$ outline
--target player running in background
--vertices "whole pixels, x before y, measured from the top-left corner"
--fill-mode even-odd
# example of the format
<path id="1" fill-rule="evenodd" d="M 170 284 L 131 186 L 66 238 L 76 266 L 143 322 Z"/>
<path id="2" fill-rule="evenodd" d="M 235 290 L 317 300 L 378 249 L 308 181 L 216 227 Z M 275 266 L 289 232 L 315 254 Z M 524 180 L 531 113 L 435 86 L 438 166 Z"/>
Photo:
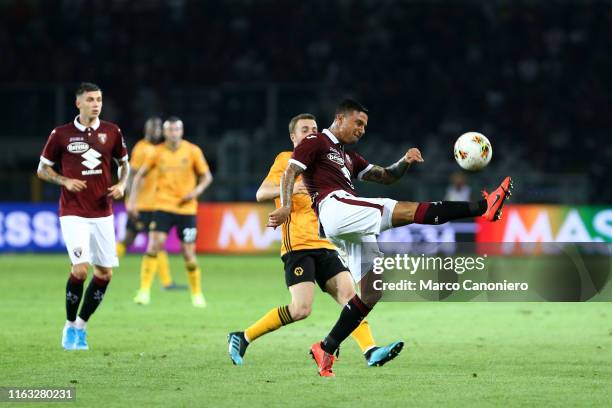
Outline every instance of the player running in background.
<path id="1" fill-rule="evenodd" d="M 139 232 L 147 232 L 155 210 L 157 175 L 157 169 L 153 169 L 144 177 L 138 199 L 131 213 L 128 213 L 128 217 L 124 239 L 116 245 L 119 258 L 123 256 L 127 249 L 134 241 Z M 162 120 L 157 117 L 150 117 L 145 123 L 143 139 L 139 140 L 132 150 L 130 163 L 132 175 L 136 173 L 148 157 L 155 153 L 155 146 L 163 142 L 162 129 Z M 158 252 L 158 270 L 163 289 L 183 289 L 186 287 L 177 285 L 172 280 L 167 252 L 163 249 Z M 133 175 L 128 180 L 127 191 L 128 196 L 131 189 Z M 141 286 L 145 286 L 146 282 L 141 282 Z M 145 277 L 140 278 L 144 281 Z"/>
<path id="2" fill-rule="evenodd" d="M 347 254 L 348 266 L 356 282 L 361 280 L 362 296 L 355 295 L 344 307 L 337 322 L 325 339 L 312 345 L 310 352 L 317 364 L 320 376 L 333 376 L 332 368 L 339 345 L 362 321 L 382 296 L 382 292 L 373 288 L 373 273 L 369 273 L 373 259 L 382 255 L 377 246 L 376 236 L 385 230 L 413 223 L 424 224 L 440 224 L 453 220 L 467 217 L 482 216 L 491 222 L 500 218 L 503 204 L 509 196 L 512 185 L 510 177 L 506 177 L 498 188 L 490 194 L 484 193 L 485 199 L 475 202 L 455 202 L 449 201 L 427 202 L 399 202 L 386 198 L 362 198 L 355 195 L 354 178 L 388 185 L 400 179 L 412 163 L 423 161 L 419 149 L 412 148 L 397 162 L 385 168 L 368 163 L 363 157 L 352 151 L 345 151 L 345 145 L 355 143 L 364 135 L 368 120 L 368 110 L 355 101 L 346 100 L 337 107 L 335 119 L 330 128 L 306 137 L 296 148 L 283 175 L 281 186 L 281 206 L 269 215 L 269 226 L 276 227 L 286 222 L 291 213 L 293 198 L 292 193 L 296 177 L 302 174 L 304 183 L 312 198 L 324 233 L 332 243 Z M 367 267 L 362 275 L 362 263 Z"/>
<path id="3" fill-rule="evenodd" d="M 80 114 L 71 122 L 55 128 L 51 133 L 41 155 L 37 173 L 41 179 L 62 186 L 59 207 L 59 217 L 62 234 L 72 265 L 66 288 L 66 310 L 67 318 L 62 335 L 62 347 L 67 350 L 87 350 L 86 325 L 90 318 L 102 301 L 112 276 L 112 268 L 118 265 L 112 209 L 112 199 L 119 199 L 123 197 L 129 172 L 128 154 L 121 131 L 117 125 L 99 119 L 102 107 L 102 92 L 96 84 L 82 83 L 76 91 L 76 104 Z M 116 159 L 119 166 L 120 179 L 117 184 L 112 184 L 111 159 Z M 84 284 L 91 263 L 94 268 L 94 274 L 83 297 Z M 52 168 L 57 164 L 61 169 L 61 175 Z M 77 318 L 77 312 L 82 299 L 82 306 Z"/>
<path id="4" fill-rule="evenodd" d="M 134 177 L 133 190 L 127 204 L 128 212 L 133 212 L 142 190 L 143 179 L 149 171 L 157 169 L 156 210 L 153 215 L 149 230 L 148 248 L 141 265 L 141 287 L 134 301 L 145 305 L 150 303 L 150 289 L 153 277 L 158 267 L 158 254 L 164 248 L 170 228 L 176 227 L 181 243 L 181 250 L 183 255 L 192 297 L 192 304 L 196 307 L 205 307 L 206 303 L 201 288 L 201 271 L 196 261 L 195 246 L 197 235 L 196 217 L 198 204 L 197 199 L 211 183 L 213 178 L 201 149 L 196 145 L 183 139 L 183 123 L 178 117 L 170 117 L 162 124 L 165 142 L 155 147 L 155 153 L 147 158 Z"/>
<path id="5" fill-rule="evenodd" d="M 235 365 L 242 365 L 247 346 L 260 336 L 278 329 L 283 326 L 306 318 L 310 315 L 315 293 L 315 282 L 343 307 L 355 294 L 354 284 L 351 276 L 332 244 L 328 241 L 319 237 L 317 216 L 312 208 L 312 202 L 299 176 L 293 187 L 293 204 L 289 218 L 282 226 L 281 258 L 285 266 L 285 280 L 292 297 L 291 304 L 272 309 L 243 332 L 232 332 L 228 336 L 230 358 Z M 372 335 L 368 322 L 364 319 L 351 334 L 358 344 L 369 366 L 381 366 L 398 355 L 403 346 L 403 341 L 396 342 L 384 347 L 377 347 Z M 285 151 L 277 156 L 272 167 L 257 192 L 257 202 L 275 200 L 276 208 L 280 207 L 280 189 L 281 177 L 293 152 Z M 307 136 L 317 132 L 317 125 L 315 117 L 309 114 L 300 114 L 290 120 L 289 132 L 294 148 Z"/>

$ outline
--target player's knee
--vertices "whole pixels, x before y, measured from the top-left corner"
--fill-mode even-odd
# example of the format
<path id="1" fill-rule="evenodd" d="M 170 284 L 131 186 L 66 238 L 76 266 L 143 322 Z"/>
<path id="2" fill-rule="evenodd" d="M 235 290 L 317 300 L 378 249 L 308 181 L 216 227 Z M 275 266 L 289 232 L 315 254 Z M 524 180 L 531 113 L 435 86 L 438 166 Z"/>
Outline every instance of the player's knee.
<path id="1" fill-rule="evenodd" d="M 299 303 L 297 304 L 293 304 L 291 309 L 291 316 L 294 321 L 302 320 L 305 319 L 311 314 L 312 310 L 312 305 L 307 303 Z"/>
<path id="2" fill-rule="evenodd" d="M 337 292 L 336 297 L 337 301 L 342 305 L 347 304 L 350 299 L 354 297 L 356 293 L 353 287 L 348 287 L 346 288 L 339 288 Z"/>
<path id="3" fill-rule="evenodd" d="M 96 266 L 95 268 L 95 272 L 96 276 L 105 280 L 110 280 L 112 276 L 112 268 L 111 268 Z"/>
<path id="4" fill-rule="evenodd" d="M 72 274 L 81 280 L 85 280 L 87 278 L 88 270 L 88 264 L 84 263 L 82 264 L 76 264 L 72 266 Z"/>
<path id="5" fill-rule="evenodd" d="M 198 266 L 194 257 L 194 259 L 190 261 L 186 260 L 185 263 L 185 267 L 188 273 L 189 272 L 193 272 L 197 270 Z"/>

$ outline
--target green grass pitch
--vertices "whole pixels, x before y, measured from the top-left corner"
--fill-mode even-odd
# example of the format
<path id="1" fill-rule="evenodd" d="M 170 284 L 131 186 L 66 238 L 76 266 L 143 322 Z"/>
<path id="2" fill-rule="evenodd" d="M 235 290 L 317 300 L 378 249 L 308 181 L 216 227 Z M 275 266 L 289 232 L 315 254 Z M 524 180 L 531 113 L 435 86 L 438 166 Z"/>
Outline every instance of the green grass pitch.
<path id="1" fill-rule="evenodd" d="M 401 338 L 407 343 L 400 357 L 381 368 L 368 368 L 352 338 L 344 343 L 334 379 L 320 379 L 307 352 L 311 343 L 322 338 L 335 322 L 340 308 L 321 292 L 316 295 L 314 311 L 309 318 L 261 338 L 248 348 L 245 367 L 233 367 L 227 354 L 226 333 L 244 328 L 271 308 L 289 302 L 279 257 L 200 256 L 204 288 L 209 306 L 203 310 L 194 309 L 186 292 L 162 293 L 156 280 L 150 306 L 144 307 L 131 303 L 138 285 L 139 256 L 128 256 L 116 270 L 102 307 L 93 315 L 88 328 L 91 351 L 66 353 L 59 345 L 64 318 L 64 289 L 68 271 L 66 255 L 0 256 L 0 386 L 77 387 L 77 401 L 67 406 L 224 407 L 309 407 L 400 406 L 608 406 L 612 400 L 612 310 L 609 303 L 386 303 L 378 305 L 368 318 L 379 345 Z M 172 257 L 173 274 L 178 282 L 187 281 L 179 257 Z"/>

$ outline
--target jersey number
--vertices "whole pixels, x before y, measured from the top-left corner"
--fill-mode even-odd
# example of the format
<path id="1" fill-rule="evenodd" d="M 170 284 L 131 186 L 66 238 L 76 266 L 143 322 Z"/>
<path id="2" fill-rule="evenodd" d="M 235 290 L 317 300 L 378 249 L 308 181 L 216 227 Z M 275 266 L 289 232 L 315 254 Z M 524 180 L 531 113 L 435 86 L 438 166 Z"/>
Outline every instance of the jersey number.
<path id="1" fill-rule="evenodd" d="M 184 228 L 183 231 L 183 241 L 186 243 L 191 243 L 195 242 L 197 235 L 197 228 Z"/>

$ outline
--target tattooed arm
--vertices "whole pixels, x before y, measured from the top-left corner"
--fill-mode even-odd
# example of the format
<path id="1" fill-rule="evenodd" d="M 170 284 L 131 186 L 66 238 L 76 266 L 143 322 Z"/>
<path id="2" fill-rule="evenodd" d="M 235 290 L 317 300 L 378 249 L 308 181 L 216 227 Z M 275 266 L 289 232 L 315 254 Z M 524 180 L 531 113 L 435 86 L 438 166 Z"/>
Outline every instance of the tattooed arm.
<path id="1" fill-rule="evenodd" d="M 384 168 L 380 166 L 375 165 L 367 172 L 362 176 L 362 180 L 370 181 L 385 184 L 390 184 L 400 179 L 405 173 L 412 163 L 417 162 L 423 162 L 419 149 L 415 148 L 411 148 L 407 152 L 400 160 L 393 164 Z"/>
<path id="2" fill-rule="evenodd" d="M 65 187 L 69 191 L 74 192 L 78 192 L 84 190 L 87 186 L 86 181 L 64 177 L 53 170 L 52 166 L 46 164 L 41 161 L 39 164 L 37 171 L 37 174 L 39 178 L 45 181 Z"/>
<path id="3" fill-rule="evenodd" d="M 119 176 L 119 180 L 118 183 L 108 188 L 109 193 L 107 194 L 114 199 L 118 199 L 122 198 L 125 192 L 126 186 L 128 179 L 130 171 L 130 166 L 128 160 L 124 160 L 119 162 L 119 168 L 118 172 Z"/>
<path id="4" fill-rule="evenodd" d="M 292 197 L 294 188 L 295 180 L 304 170 L 299 166 L 293 163 L 289 163 L 281 179 L 280 191 L 281 207 L 269 214 L 269 218 L 267 226 L 275 228 L 284 223 L 290 215 L 292 206 Z"/>

